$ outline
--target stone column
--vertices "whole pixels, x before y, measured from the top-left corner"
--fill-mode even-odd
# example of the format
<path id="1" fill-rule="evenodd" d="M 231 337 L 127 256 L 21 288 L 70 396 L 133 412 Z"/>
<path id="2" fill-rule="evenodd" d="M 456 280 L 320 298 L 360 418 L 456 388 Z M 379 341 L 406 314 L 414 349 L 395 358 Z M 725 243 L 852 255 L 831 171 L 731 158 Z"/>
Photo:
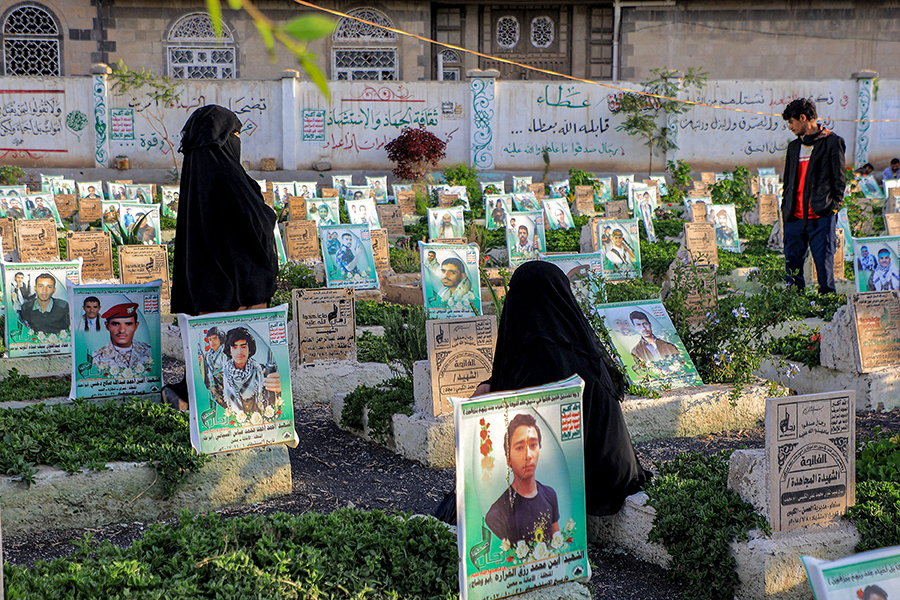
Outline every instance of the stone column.
<path id="1" fill-rule="evenodd" d="M 496 79 L 499 75 L 499 70 L 476 70 L 467 71 L 467 75 L 470 79 L 470 88 L 472 96 L 472 105 L 470 127 L 471 134 L 470 157 L 472 167 L 478 170 L 491 170 L 494 166 L 494 134 L 496 127 L 495 95 L 494 91 Z"/>
<path id="2" fill-rule="evenodd" d="M 288 69 L 281 72 L 283 146 L 282 151 L 282 170 L 296 170 L 299 164 L 298 147 L 298 130 L 300 126 L 297 117 L 297 100 L 298 84 L 300 73 L 296 70 Z"/>
<path id="3" fill-rule="evenodd" d="M 109 166 L 110 155 L 108 111 L 108 75 L 112 72 L 110 67 L 103 63 L 98 63 L 91 66 L 93 104 L 94 108 L 94 145 L 95 151 L 94 155 L 95 167 L 100 168 L 105 168 Z"/>
<path id="4" fill-rule="evenodd" d="M 878 72 L 870 71 L 862 71 L 851 75 L 858 82 L 857 127 L 855 145 L 855 167 L 859 168 L 867 163 L 870 124 L 867 120 L 872 117 L 871 104 L 873 100 L 874 83 L 878 76 Z"/>

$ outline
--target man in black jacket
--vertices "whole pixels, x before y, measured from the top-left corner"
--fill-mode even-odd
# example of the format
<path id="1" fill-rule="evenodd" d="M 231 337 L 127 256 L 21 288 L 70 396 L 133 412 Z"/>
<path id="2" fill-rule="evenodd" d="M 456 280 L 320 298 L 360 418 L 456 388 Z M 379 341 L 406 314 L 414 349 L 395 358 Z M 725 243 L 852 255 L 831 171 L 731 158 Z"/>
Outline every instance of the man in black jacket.
<path id="1" fill-rule="evenodd" d="M 788 145 L 784 174 L 784 194 L 782 202 L 784 245 L 788 285 L 802 290 L 805 286 L 803 267 L 807 246 L 815 263 L 820 293 L 835 292 L 834 279 L 834 256 L 836 248 L 836 213 L 841 207 L 845 186 L 845 144 L 843 139 L 818 123 L 815 104 L 807 99 L 797 99 L 788 104 L 782 115 L 792 133 L 798 137 Z"/>

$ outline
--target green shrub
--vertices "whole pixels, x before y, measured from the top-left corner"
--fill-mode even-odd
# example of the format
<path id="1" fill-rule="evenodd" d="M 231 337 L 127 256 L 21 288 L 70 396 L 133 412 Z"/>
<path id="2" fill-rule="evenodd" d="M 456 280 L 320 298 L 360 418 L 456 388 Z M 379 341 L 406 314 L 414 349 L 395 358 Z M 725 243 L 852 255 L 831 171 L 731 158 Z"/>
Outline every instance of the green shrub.
<path id="1" fill-rule="evenodd" d="M 789 360 L 800 362 L 811 368 L 820 365 L 820 347 L 821 339 L 818 327 L 813 330 L 806 329 L 772 341 L 770 347 L 772 353 L 780 355 Z"/>
<path id="2" fill-rule="evenodd" d="M 698 600 L 732 598 L 739 579 L 735 570 L 736 562 L 729 549 L 730 542 L 747 539 L 747 533 L 754 528 L 769 531 L 768 522 L 727 486 L 729 450 L 712 456 L 704 456 L 696 453 L 679 455 L 672 462 L 661 464 L 660 475 L 652 480 L 646 489 L 649 496 L 649 504 L 655 508 L 656 514 L 647 540 L 663 544 L 672 556 L 670 576 L 687 584 L 687 598 Z"/>
<path id="3" fill-rule="evenodd" d="M 377 387 L 360 386 L 344 398 L 344 404 L 341 415 L 341 425 L 359 430 L 363 429 L 363 412 L 368 409 L 367 423 L 373 438 L 383 443 L 391 433 L 392 418 L 394 414 L 412 415 L 413 411 L 414 399 L 412 379 L 404 377 L 392 379 Z"/>
<path id="4" fill-rule="evenodd" d="M 24 401 L 48 398 L 68 395 L 71 385 L 69 379 L 45 378 L 31 378 L 25 375 L 20 375 L 16 368 L 12 368 L 5 378 L 0 381 L 0 402 Z"/>
<path id="5" fill-rule="evenodd" d="M 297 517 L 283 513 L 227 519 L 215 514 L 193 516 L 183 513 L 176 524 L 153 526 L 129 548 L 119 548 L 107 542 L 97 543 L 87 536 L 75 544 L 80 548 L 70 557 L 39 563 L 32 568 L 6 565 L 6 600 L 41 600 L 61 597 L 70 600 L 93 600 L 100 598 L 139 600 L 215 598 L 289 600 L 327 600 L 349 598 L 376 600 L 411 598 L 446 600 L 457 598 L 458 578 L 456 540 L 444 525 L 435 520 L 403 514 L 391 515 L 378 510 L 366 511 L 340 509 L 328 514 L 309 512 Z"/>

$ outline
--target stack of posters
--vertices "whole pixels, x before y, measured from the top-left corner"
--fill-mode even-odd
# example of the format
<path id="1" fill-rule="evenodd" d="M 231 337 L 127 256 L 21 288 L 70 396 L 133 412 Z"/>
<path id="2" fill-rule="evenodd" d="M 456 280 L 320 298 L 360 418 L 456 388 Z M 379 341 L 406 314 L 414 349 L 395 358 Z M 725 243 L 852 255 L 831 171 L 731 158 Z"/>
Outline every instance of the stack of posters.
<path id="1" fill-rule="evenodd" d="M 439 319 L 482 315 L 478 246 L 474 245 L 451 245 L 419 242 L 419 247 L 422 273 L 421 277 L 425 311 L 428 319 Z"/>
<path id="2" fill-rule="evenodd" d="M 82 261 L 78 261 L 33 263 L 2 263 L 3 289 L 5 293 L 5 342 L 9 357 L 67 354 L 71 352 L 71 323 L 68 296 L 68 287 L 80 283 Z"/>
<path id="3" fill-rule="evenodd" d="M 331 288 L 342 287 L 352 287 L 358 290 L 367 289 L 378 289 L 379 279 L 376 270 L 370 232 L 368 225 L 335 225 L 319 227 L 320 244 L 322 248 L 327 287 Z"/>
<path id="4" fill-rule="evenodd" d="M 510 267 L 514 269 L 525 262 L 538 259 L 539 254 L 546 251 L 546 246 L 543 216 L 543 211 L 534 211 L 532 212 L 512 212 L 507 215 L 506 236 Z"/>
<path id="5" fill-rule="evenodd" d="M 707 221 L 713 224 L 715 229 L 716 244 L 719 249 L 737 253 L 740 253 L 740 245 L 738 237 L 737 220 L 734 204 L 728 204 L 726 205 L 707 205 Z"/>
<path id="6" fill-rule="evenodd" d="M 116 285 L 84 285 L 70 286 L 68 294 L 72 327 L 73 349 L 71 398 L 89 398 L 161 392 L 162 386 L 162 370 L 160 324 L 161 280 L 145 284 L 128 286 Z"/>
<path id="7" fill-rule="evenodd" d="M 900 237 L 852 238 L 855 280 L 858 292 L 900 290 Z"/>
<path id="8" fill-rule="evenodd" d="M 200 453 L 208 454 L 281 443 L 297 444 L 293 420 L 293 402 L 287 334 L 287 304 L 272 308 L 193 317 L 182 314 L 178 315 L 182 331 L 184 353 L 188 367 L 186 371 L 189 392 L 191 440 L 193 447 Z"/>
<path id="9" fill-rule="evenodd" d="M 434 240 L 457 239 L 465 237 L 465 226 L 462 206 L 455 206 L 447 208 L 431 208 L 427 209 L 427 216 L 429 235 L 430 240 Z"/>
<path id="10" fill-rule="evenodd" d="M 660 300 L 646 300 L 637 302 L 628 302 L 599 305 L 595 309 L 603 319 L 617 356 L 625 369 L 626 377 L 631 384 L 647 387 L 656 390 L 672 389 L 704 385 Z"/>
<path id="11" fill-rule="evenodd" d="M 633 219 L 598 221 L 597 226 L 597 236 L 600 241 L 601 249 L 604 257 L 603 264 L 603 278 L 607 281 L 618 281 L 637 278 L 641 276 L 641 265 L 638 221 Z"/>
<path id="12" fill-rule="evenodd" d="M 591 577 L 587 554 L 582 405 L 583 380 L 575 376 L 557 383 L 510 392 L 503 392 L 471 398 L 452 398 L 456 436 L 456 475 L 460 597 L 464 600 L 488 600 L 523 592 L 538 587 Z M 534 511 L 535 499 L 547 509 L 546 513 Z"/>

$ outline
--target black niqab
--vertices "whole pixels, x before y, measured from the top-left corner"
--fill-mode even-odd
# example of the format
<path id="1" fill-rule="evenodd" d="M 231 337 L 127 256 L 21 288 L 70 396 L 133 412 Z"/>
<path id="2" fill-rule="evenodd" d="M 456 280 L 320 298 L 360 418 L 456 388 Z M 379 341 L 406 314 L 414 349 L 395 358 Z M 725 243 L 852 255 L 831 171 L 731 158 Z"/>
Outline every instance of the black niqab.
<path id="1" fill-rule="evenodd" d="M 268 302 L 274 294 L 278 267 L 274 235 L 276 215 L 265 203 L 259 186 L 244 170 L 240 162 L 240 138 L 234 134 L 240 130 L 241 122 L 233 112 L 218 105 L 210 105 L 197 109 L 183 127 L 180 150 L 184 155 L 175 243 L 171 311 L 195 315 L 201 312 L 222 312 Z"/>
<path id="2" fill-rule="evenodd" d="M 491 392 L 513 390 L 555 382 L 577 374 L 585 381 L 582 415 L 584 429 L 586 509 L 589 515 L 610 515 L 619 511 L 627 495 L 637 492 L 650 476 L 638 463 L 619 403 L 624 397 L 624 379 L 594 333 L 577 303 L 565 274 L 554 264 L 534 261 L 518 267 L 511 279 L 501 316 L 490 384 Z"/>

